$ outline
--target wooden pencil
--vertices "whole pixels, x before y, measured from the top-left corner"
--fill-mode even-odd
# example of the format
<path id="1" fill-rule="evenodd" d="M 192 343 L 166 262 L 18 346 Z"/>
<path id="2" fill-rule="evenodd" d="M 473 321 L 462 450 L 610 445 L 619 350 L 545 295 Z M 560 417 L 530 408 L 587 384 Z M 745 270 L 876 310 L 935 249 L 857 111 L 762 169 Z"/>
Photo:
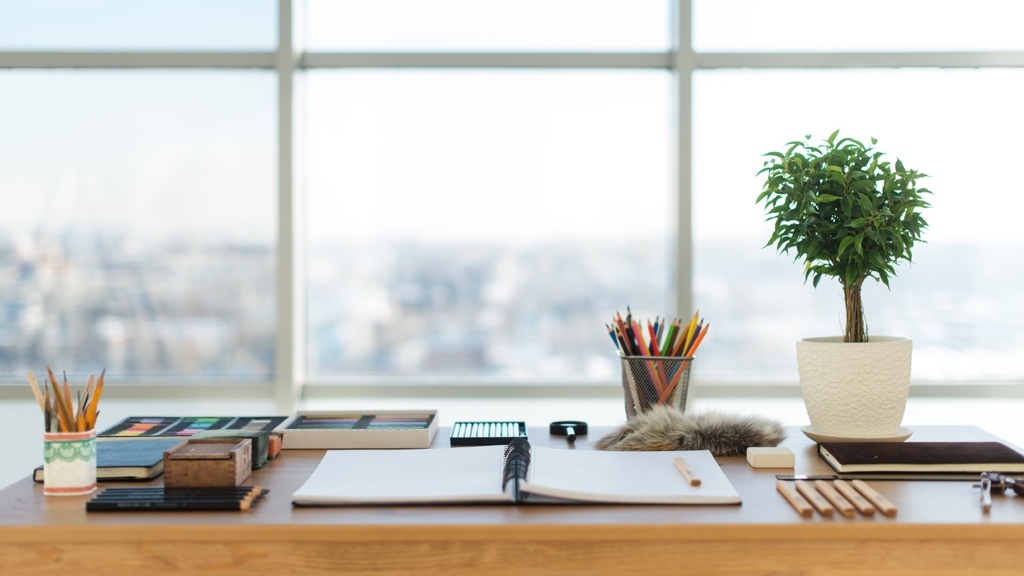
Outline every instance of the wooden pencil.
<path id="1" fill-rule="evenodd" d="M 831 517 L 835 511 L 835 507 L 822 496 L 816 489 L 814 485 L 804 480 L 797 480 L 795 483 L 797 491 L 801 493 L 824 517 Z"/>
<path id="2" fill-rule="evenodd" d="M 834 482 L 834 487 L 850 501 L 863 515 L 870 516 L 875 513 L 876 508 L 867 500 L 854 488 L 850 484 L 845 481 L 837 478 Z"/>
<path id="3" fill-rule="evenodd" d="M 45 414 L 47 409 L 45 404 L 43 395 L 35 378 L 33 372 L 28 372 L 28 379 L 33 391 L 33 393 L 40 407 L 41 411 Z"/>
<path id="4" fill-rule="evenodd" d="M 813 483 L 820 493 L 845 517 L 852 517 L 856 515 L 856 508 L 841 494 L 830 484 L 823 480 L 817 480 Z"/>
<path id="5" fill-rule="evenodd" d="M 804 517 L 809 517 L 813 515 L 813 509 L 809 503 L 789 485 L 785 482 L 781 480 L 777 480 L 776 485 L 778 490 L 798 513 Z"/>
<path id="6" fill-rule="evenodd" d="M 897 507 L 884 497 L 865 482 L 856 478 L 850 482 L 855 488 L 883 514 L 891 517 L 897 514 Z"/>

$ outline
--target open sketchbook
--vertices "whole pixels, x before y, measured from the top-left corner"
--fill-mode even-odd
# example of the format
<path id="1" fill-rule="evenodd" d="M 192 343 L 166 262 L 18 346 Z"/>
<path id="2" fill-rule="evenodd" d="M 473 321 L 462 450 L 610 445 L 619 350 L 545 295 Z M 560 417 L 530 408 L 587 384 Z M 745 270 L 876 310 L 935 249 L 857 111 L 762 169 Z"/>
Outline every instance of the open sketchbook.
<path id="1" fill-rule="evenodd" d="M 516 439 L 509 447 L 498 445 L 440 449 L 398 451 L 390 450 L 328 451 L 307 481 L 292 497 L 293 504 L 313 506 L 347 505 L 554 502 L 659 504 L 739 504 L 740 497 L 710 453 L 706 451 L 652 452 L 610 452 L 532 447 L 524 440 Z M 683 457 L 702 483 L 691 487 L 674 464 L 675 457 Z"/>

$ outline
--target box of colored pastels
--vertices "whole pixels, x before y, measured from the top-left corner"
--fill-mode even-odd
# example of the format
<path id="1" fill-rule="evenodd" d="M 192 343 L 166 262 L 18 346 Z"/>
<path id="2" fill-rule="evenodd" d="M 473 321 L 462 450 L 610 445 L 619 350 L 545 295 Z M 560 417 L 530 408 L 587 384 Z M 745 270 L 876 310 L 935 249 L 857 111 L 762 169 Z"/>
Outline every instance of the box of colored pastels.
<path id="1" fill-rule="evenodd" d="M 436 435 L 438 428 L 437 410 L 392 410 L 348 412 L 328 411 L 299 411 L 283 423 L 277 430 L 283 437 L 282 449 L 381 449 L 428 448 Z"/>
<path id="2" fill-rule="evenodd" d="M 499 421 L 467 422 L 459 421 L 454 424 L 450 438 L 450 446 L 459 446 L 507 445 L 515 438 L 527 438 L 526 424 L 522 421 Z"/>
<path id="3" fill-rule="evenodd" d="M 206 417 L 188 416 L 133 416 L 124 419 L 98 434 L 99 438 L 133 438 L 170 437 L 189 438 L 201 432 L 220 431 L 262 431 L 271 432 L 286 420 L 287 416 L 210 416 Z"/>

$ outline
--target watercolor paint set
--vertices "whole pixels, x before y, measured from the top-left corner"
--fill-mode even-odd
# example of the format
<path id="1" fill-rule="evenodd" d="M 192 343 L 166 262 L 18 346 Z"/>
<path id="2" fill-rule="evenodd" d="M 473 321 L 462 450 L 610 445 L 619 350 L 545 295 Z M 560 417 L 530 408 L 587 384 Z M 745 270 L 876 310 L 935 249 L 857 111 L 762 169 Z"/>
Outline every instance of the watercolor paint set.
<path id="1" fill-rule="evenodd" d="M 375 449 L 428 448 L 436 435 L 438 428 L 437 410 L 382 410 L 378 411 L 298 411 L 276 430 L 283 435 L 283 449 Z"/>

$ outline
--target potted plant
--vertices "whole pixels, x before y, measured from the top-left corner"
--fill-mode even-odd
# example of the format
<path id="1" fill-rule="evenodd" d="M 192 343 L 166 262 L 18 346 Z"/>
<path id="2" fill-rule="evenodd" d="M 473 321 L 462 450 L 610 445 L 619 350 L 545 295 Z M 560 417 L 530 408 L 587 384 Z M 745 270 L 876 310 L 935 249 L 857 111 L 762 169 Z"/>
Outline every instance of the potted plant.
<path id="1" fill-rule="evenodd" d="M 795 261 L 803 260 L 804 282 L 810 279 L 815 288 L 823 277 L 835 278 L 842 286 L 846 311 L 845 334 L 841 337 L 807 338 L 796 343 L 802 395 L 812 424 L 804 431 L 822 436 L 853 437 L 893 437 L 902 435 L 901 424 L 910 385 L 911 340 L 898 337 L 869 336 L 860 292 L 865 281 L 871 277 L 888 287 L 899 263 L 912 261 L 912 249 L 928 225 L 920 212 L 930 204 L 922 197 L 931 192 L 918 184 L 927 175 L 905 167 L 899 159 L 891 163 L 876 149 L 874 137 L 869 147 L 852 138 L 840 138 L 838 130 L 817 146 L 809 140 L 790 142 L 784 152 L 771 151 L 758 174 L 766 179 L 756 203 L 763 203 L 768 221 L 774 221 L 774 230 L 766 246 L 774 245 L 780 253 L 795 252 Z"/>

